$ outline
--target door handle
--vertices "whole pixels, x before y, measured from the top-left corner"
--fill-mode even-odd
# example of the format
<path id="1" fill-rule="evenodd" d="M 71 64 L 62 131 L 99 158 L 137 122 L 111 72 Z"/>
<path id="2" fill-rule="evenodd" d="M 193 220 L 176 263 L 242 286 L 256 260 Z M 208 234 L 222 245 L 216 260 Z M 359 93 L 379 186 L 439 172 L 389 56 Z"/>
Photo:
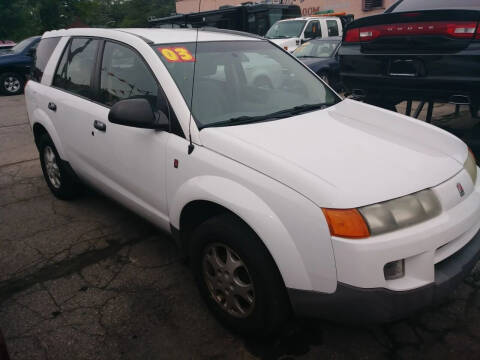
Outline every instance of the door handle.
<path id="1" fill-rule="evenodd" d="M 106 124 L 100 121 L 96 120 L 94 122 L 94 128 L 100 131 L 105 132 L 106 130 Z"/>
<path id="2" fill-rule="evenodd" d="M 57 108 L 56 104 L 52 102 L 49 102 L 48 105 L 48 109 L 52 110 L 50 111 L 56 112 Z"/>

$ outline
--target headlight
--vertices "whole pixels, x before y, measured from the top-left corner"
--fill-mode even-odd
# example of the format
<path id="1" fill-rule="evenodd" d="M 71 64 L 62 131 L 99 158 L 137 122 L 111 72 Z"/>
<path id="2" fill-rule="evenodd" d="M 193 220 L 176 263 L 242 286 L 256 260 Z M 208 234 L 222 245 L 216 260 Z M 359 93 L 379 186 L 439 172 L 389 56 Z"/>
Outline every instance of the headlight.
<path id="1" fill-rule="evenodd" d="M 464 167 L 471 177 L 474 184 L 476 184 L 477 176 L 477 167 L 475 158 L 471 150 L 469 148 L 468 155 L 466 162 L 464 163 Z"/>
<path id="2" fill-rule="evenodd" d="M 439 215 L 441 211 L 441 207 L 440 203 L 432 190 L 428 189 L 396 199 L 364 207 L 358 209 L 366 221 L 371 235 L 377 235 L 393 231 L 425 221 Z"/>

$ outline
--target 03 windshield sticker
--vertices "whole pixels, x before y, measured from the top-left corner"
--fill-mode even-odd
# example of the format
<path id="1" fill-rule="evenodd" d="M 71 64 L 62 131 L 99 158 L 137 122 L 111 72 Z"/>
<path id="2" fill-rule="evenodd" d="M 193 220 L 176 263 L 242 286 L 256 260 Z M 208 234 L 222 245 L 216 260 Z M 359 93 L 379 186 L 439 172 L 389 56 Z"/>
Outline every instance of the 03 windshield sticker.
<path id="1" fill-rule="evenodd" d="M 183 47 L 159 47 L 158 50 L 161 55 L 169 62 L 173 63 L 178 62 L 195 62 L 195 58 L 194 57 L 187 48 Z"/>

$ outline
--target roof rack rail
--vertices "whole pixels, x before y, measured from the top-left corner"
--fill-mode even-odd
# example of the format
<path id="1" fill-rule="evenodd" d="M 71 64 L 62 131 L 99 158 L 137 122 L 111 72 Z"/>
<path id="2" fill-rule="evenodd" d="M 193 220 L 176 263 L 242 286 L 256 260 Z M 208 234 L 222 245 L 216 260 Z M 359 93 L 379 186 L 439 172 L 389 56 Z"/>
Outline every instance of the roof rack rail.
<path id="1" fill-rule="evenodd" d="M 262 36 L 246 32 L 234 30 L 217 28 L 215 27 L 204 26 L 204 27 L 197 28 L 202 31 L 206 31 L 224 33 L 241 36 L 254 38 L 259 39 L 266 39 Z"/>
<path id="2" fill-rule="evenodd" d="M 130 34 L 135 36 L 146 42 L 146 43 L 150 45 L 154 44 L 154 42 L 153 41 L 142 36 L 131 32 L 119 29 L 115 29 L 118 31 Z"/>

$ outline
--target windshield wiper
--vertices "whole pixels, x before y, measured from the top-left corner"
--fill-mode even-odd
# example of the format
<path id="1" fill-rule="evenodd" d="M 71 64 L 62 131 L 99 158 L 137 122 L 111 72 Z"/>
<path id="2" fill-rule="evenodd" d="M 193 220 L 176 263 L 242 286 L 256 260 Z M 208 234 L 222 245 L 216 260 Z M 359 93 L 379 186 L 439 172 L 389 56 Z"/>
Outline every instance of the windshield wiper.
<path id="1" fill-rule="evenodd" d="M 331 105 L 324 103 L 318 104 L 307 104 L 296 106 L 290 109 L 287 109 L 276 112 L 270 114 L 258 116 L 243 116 L 232 118 L 222 121 L 210 124 L 205 125 L 200 128 L 201 129 L 209 127 L 216 127 L 236 125 L 240 125 L 271 120 L 285 118 L 297 115 L 302 113 L 311 111 L 319 109 L 324 109 Z"/>

